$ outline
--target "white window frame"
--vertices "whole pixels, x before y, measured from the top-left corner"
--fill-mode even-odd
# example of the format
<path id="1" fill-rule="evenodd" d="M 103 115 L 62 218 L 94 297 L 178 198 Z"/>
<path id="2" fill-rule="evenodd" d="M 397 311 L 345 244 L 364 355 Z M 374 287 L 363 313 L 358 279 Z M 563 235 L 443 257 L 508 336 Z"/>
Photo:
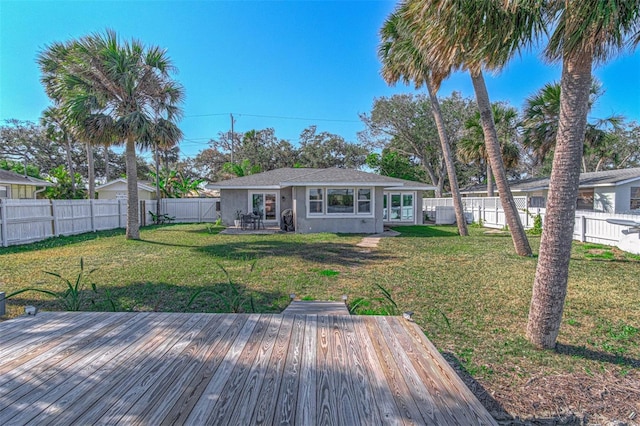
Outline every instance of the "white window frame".
<path id="1" fill-rule="evenodd" d="M 417 204 L 418 200 L 417 196 L 417 192 L 413 191 L 398 191 L 384 191 L 383 197 L 387 196 L 387 200 L 386 213 L 387 217 L 384 219 L 384 205 L 383 208 L 383 221 L 386 223 L 417 223 L 419 211 L 417 211 Z M 404 207 L 404 195 L 412 195 L 412 199 L 413 219 L 402 219 L 402 214 Z M 400 195 L 400 217 L 397 219 L 391 219 L 391 200 L 393 195 Z"/>
<path id="2" fill-rule="evenodd" d="M 10 198 L 10 186 L 8 185 L 0 185 L 0 198 Z M 4 193 L 4 195 L 1 194 Z"/>
<path id="3" fill-rule="evenodd" d="M 333 186 L 323 187 L 315 186 L 306 188 L 306 218 L 370 218 L 375 217 L 375 187 L 363 186 Z M 353 213 L 328 213 L 328 190 L 332 189 L 347 189 L 353 191 L 354 205 Z M 371 196 L 370 200 L 361 200 L 370 202 L 370 211 L 365 213 L 360 213 L 358 210 L 358 191 L 362 189 L 366 189 L 370 190 Z M 310 191 L 321 189 L 322 199 L 322 213 L 312 213 L 310 209 L 311 202 L 321 202 L 318 200 L 310 200 Z"/>
<path id="4" fill-rule="evenodd" d="M 633 210 L 640 209 L 640 187 L 631 187 L 630 190 L 630 197 L 629 206 L 631 210 Z M 634 200 L 637 204 L 637 206 L 635 209 L 633 208 Z M 637 195 L 635 198 L 634 195 L 634 191 Z"/>
<path id="5" fill-rule="evenodd" d="M 263 204 L 267 194 L 275 194 L 276 205 L 275 208 L 275 219 L 269 220 L 266 219 L 266 216 L 262 217 L 264 222 L 275 223 L 275 222 L 279 223 L 280 219 L 280 190 L 267 190 L 263 191 L 248 191 L 248 204 L 247 213 L 253 213 L 253 195 L 263 195 Z M 262 213 L 265 214 L 265 212 Z"/>

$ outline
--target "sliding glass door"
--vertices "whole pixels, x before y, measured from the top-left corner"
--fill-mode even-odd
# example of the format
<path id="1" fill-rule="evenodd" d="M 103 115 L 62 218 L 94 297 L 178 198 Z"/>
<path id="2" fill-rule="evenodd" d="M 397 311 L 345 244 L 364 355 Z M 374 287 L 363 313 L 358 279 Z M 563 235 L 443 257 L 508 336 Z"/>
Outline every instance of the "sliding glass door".
<path id="1" fill-rule="evenodd" d="M 252 213 L 262 215 L 263 221 L 278 221 L 279 217 L 278 193 L 270 192 L 252 192 L 250 195 L 250 209 Z"/>
<path id="2" fill-rule="evenodd" d="M 400 192 L 386 192 L 383 196 L 383 220 L 391 222 L 414 222 L 415 215 L 414 204 L 414 193 Z"/>

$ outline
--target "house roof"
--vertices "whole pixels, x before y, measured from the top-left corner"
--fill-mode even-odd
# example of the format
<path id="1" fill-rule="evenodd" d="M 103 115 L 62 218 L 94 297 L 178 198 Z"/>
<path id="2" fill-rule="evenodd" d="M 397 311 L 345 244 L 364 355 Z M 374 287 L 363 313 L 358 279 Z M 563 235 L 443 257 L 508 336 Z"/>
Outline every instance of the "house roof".
<path id="1" fill-rule="evenodd" d="M 579 180 L 579 188 L 585 188 L 620 185 L 636 181 L 640 181 L 640 168 L 629 168 L 627 169 L 610 170 L 595 172 L 581 173 Z M 549 183 L 549 177 L 542 177 L 510 182 L 510 189 L 515 192 L 529 192 L 548 189 Z M 486 184 L 479 184 L 463 188 L 460 193 L 486 193 Z"/>
<path id="2" fill-rule="evenodd" d="M 0 184 L 14 184 L 34 186 L 52 186 L 53 184 L 49 182 L 39 179 L 28 176 L 24 176 L 15 172 L 2 169 L 0 169 Z"/>
<path id="3" fill-rule="evenodd" d="M 113 186 L 120 184 L 125 184 L 126 186 L 127 180 L 124 178 L 119 178 L 95 187 L 96 191 L 103 190 L 109 190 Z M 151 192 L 155 192 L 155 188 L 151 184 L 150 182 L 138 180 L 137 185 L 139 190 L 142 189 Z"/>
<path id="4" fill-rule="evenodd" d="M 205 186 L 210 189 L 278 189 L 293 186 L 333 186 L 356 185 L 378 186 L 388 188 L 399 188 L 413 190 L 432 190 L 436 187 L 427 184 L 384 176 L 376 174 L 349 169 L 335 168 L 318 169 L 308 168 L 282 168 L 261 173 L 217 182 Z"/>

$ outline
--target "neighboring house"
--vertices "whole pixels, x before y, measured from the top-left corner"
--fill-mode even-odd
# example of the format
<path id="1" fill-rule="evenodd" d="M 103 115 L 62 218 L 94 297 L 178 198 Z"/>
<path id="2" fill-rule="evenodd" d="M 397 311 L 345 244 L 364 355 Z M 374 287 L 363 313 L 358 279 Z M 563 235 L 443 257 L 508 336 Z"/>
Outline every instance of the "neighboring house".
<path id="1" fill-rule="evenodd" d="M 317 233 L 321 232 L 344 233 L 381 233 L 386 224 L 423 224 L 422 192 L 436 188 L 422 183 L 393 178 L 355 170 L 335 168 L 321 169 L 299 168 L 283 168 L 261 173 L 208 184 L 207 189 L 220 189 L 221 218 L 225 225 L 232 225 L 237 212 L 247 213 L 260 212 L 266 226 L 280 226 L 282 212 L 291 209 L 293 216 L 295 231 L 299 233 Z"/>
<path id="2" fill-rule="evenodd" d="M 620 213 L 628 213 L 632 211 L 640 212 L 640 168 L 628 168 L 630 169 L 610 170 L 597 172 L 581 173 L 579 183 L 579 193 L 577 201 L 577 209 L 597 212 Z M 545 207 L 549 184 L 549 178 L 537 178 L 510 182 L 510 187 L 514 196 L 528 196 L 530 207 Z M 461 189 L 463 196 L 487 196 L 486 185 L 477 185 Z"/>
<path id="3" fill-rule="evenodd" d="M 127 180 L 124 178 L 120 178 L 96 187 L 97 197 L 99 199 L 120 199 L 127 200 Z M 145 181 L 138 181 L 137 185 L 138 187 L 138 196 L 139 200 L 151 200 L 156 199 L 156 190 L 152 183 Z"/>
<path id="4" fill-rule="evenodd" d="M 10 171 L 0 169 L 0 199 L 4 198 L 11 199 L 35 199 L 38 193 L 42 192 L 47 186 L 53 186 L 52 183 L 39 179 L 23 175 Z"/>

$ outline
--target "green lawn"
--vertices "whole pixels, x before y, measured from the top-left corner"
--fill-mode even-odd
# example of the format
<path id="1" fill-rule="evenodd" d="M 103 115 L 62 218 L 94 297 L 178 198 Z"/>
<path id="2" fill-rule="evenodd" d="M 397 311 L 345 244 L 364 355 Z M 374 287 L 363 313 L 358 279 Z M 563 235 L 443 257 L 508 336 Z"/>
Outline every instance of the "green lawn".
<path id="1" fill-rule="evenodd" d="M 388 290 L 401 311 L 415 311 L 414 319 L 445 356 L 465 370 L 502 402 L 501 392 L 515 394 L 533 377 L 577 374 L 614 376 L 619 378 L 640 377 L 640 258 L 608 247 L 574 243 L 568 292 L 558 351 L 537 351 L 528 344 L 524 334 L 537 259 L 516 257 L 509 234 L 484 234 L 485 229 L 471 228 L 471 238 L 459 238 L 452 227 L 400 227 L 401 237 L 381 239 L 380 247 L 369 252 L 354 246 L 362 237 L 328 234 L 302 235 L 220 235 L 211 226 L 199 224 L 144 228 L 141 233 L 142 241 L 126 241 L 123 232 L 109 232 L 51 240 L 31 245 L 0 250 L 0 282 L 7 293 L 26 287 L 61 289 L 62 282 L 42 271 L 53 271 L 73 280 L 78 275 L 80 258 L 84 259 L 86 271 L 97 268 L 89 277 L 100 293 L 85 308 L 108 310 L 107 289 L 118 310 L 142 310 L 207 312 L 238 311 L 279 312 L 288 304 L 290 292 L 304 299 L 339 300 L 346 293 L 351 301 L 363 299 L 359 309 L 375 311 L 389 305 L 376 283 Z M 47 295 L 26 292 L 8 301 L 8 316 L 19 315 L 26 304 L 36 304 L 42 309 L 57 309 L 57 304 Z M 202 294 L 188 307 L 190 297 L 203 288 L 215 293 Z M 529 237 L 536 253 L 540 237 Z M 222 266 L 236 286 L 229 286 Z"/>

